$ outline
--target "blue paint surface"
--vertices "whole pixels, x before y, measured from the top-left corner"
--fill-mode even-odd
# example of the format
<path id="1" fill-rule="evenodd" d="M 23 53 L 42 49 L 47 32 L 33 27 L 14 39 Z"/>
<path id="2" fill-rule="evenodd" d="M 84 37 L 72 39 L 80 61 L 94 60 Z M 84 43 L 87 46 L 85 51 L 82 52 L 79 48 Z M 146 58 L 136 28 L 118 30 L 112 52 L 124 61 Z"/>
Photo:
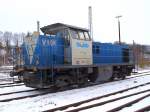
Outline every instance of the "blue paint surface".
<path id="1" fill-rule="evenodd" d="M 23 65 L 27 66 L 44 67 L 49 67 L 53 65 L 57 65 L 65 63 L 64 62 L 64 42 L 62 38 L 61 38 L 59 34 L 55 35 L 57 36 L 50 36 L 40 35 L 37 40 L 34 51 L 33 52 L 33 56 L 30 56 L 28 47 L 30 47 L 30 46 L 26 44 L 22 47 L 24 48 L 23 50 L 23 54 L 25 58 L 24 59 L 25 64 Z M 28 57 L 33 57 L 31 58 Z"/>
<path id="2" fill-rule="evenodd" d="M 127 49 L 130 48 L 126 45 L 120 45 L 108 43 L 105 43 L 93 42 L 93 49 L 92 47 L 93 53 L 93 63 L 96 64 L 103 64 L 107 63 L 106 64 L 110 63 L 111 64 L 120 63 L 124 63 L 123 60 L 123 49 Z"/>

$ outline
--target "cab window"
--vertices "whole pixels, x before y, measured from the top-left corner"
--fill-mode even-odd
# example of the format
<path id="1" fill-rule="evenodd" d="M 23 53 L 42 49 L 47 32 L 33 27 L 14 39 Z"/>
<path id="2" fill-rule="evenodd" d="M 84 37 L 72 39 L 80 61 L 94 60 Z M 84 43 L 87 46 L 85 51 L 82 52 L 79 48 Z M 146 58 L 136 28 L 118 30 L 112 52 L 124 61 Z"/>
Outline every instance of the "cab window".
<path id="1" fill-rule="evenodd" d="M 85 38 L 85 40 L 90 40 L 90 38 L 88 32 L 84 32 Z"/>
<path id="2" fill-rule="evenodd" d="M 74 30 L 71 30 L 71 37 L 75 39 L 79 39 L 78 34 L 78 32 Z"/>
<path id="3" fill-rule="evenodd" d="M 81 40 L 85 40 L 84 33 L 80 31 L 78 33 Z"/>
<path id="4" fill-rule="evenodd" d="M 68 30 L 64 30 L 64 36 L 63 36 L 65 39 L 65 45 L 68 46 L 70 45 L 70 39 L 69 35 Z"/>

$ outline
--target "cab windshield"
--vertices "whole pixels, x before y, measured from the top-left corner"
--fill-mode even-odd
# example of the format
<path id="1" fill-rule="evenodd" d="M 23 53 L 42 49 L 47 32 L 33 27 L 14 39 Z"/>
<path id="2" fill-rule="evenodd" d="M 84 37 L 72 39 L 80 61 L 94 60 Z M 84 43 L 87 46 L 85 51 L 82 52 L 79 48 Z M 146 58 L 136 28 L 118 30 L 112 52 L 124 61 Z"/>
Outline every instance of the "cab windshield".
<path id="1" fill-rule="evenodd" d="M 73 39 L 84 40 L 91 40 L 89 35 L 88 32 L 84 31 L 80 31 L 72 30 L 70 32 L 71 36 Z"/>

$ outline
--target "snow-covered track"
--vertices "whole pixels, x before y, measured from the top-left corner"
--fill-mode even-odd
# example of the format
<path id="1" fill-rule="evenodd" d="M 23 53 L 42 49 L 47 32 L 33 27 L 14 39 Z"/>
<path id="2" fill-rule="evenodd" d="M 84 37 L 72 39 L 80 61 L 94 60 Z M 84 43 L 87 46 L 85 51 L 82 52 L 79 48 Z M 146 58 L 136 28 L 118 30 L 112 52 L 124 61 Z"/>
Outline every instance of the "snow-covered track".
<path id="1" fill-rule="evenodd" d="M 149 90 L 148 88 L 148 90 L 142 91 L 136 93 L 121 97 L 112 99 L 110 100 L 98 103 L 89 105 L 88 106 L 80 107 L 79 108 L 66 111 L 67 112 L 76 112 L 84 110 L 95 107 L 104 105 L 105 104 L 113 102 L 119 100 L 129 97 L 140 94 L 147 92 L 150 92 L 150 88 Z M 115 112 L 121 110 L 123 108 L 131 106 L 133 104 L 134 104 L 143 99 L 150 96 L 150 93 L 148 94 L 146 94 L 146 95 L 136 99 L 132 101 L 125 104 L 121 105 L 117 107 L 107 111 L 108 112 Z"/>
<path id="2" fill-rule="evenodd" d="M 9 73 L 14 70 L 11 68 L 0 68 L 0 73 Z"/>
<path id="3" fill-rule="evenodd" d="M 119 100 L 129 97 L 136 95 L 141 94 L 145 92 L 150 92 L 150 89 L 148 89 L 134 93 L 118 97 L 119 98 L 113 98 L 109 100 L 103 101 L 98 103 L 86 105 L 87 106 L 80 106 L 82 105 L 93 101 L 102 99 L 103 98 L 112 96 L 118 94 L 122 94 L 123 92 L 127 92 L 127 91 L 135 89 L 141 87 L 148 85 L 150 85 L 150 82 L 136 86 L 126 89 L 121 90 L 116 92 L 110 93 L 102 96 L 98 96 L 90 99 L 78 102 L 66 105 L 59 107 L 54 108 L 44 111 L 45 112 L 49 112 L 60 111 L 71 112 L 75 112 L 80 111 L 91 108 L 103 105 L 109 103 Z M 73 107 L 75 109 L 68 110 L 66 110 Z M 148 97 L 150 94 L 149 94 L 144 97 Z"/>
<path id="4" fill-rule="evenodd" d="M 137 73 L 131 76 L 126 77 L 124 80 L 128 80 L 136 78 L 145 76 L 150 75 L 150 71 L 146 71 L 146 72 Z M 84 85 L 78 88 L 85 88 L 83 87 L 93 86 L 106 83 L 111 82 L 115 82 L 120 81 L 120 79 L 118 80 L 119 79 L 112 81 L 106 81 L 98 83 L 95 83 Z"/>
<path id="5" fill-rule="evenodd" d="M 20 84 L 13 83 L 8 85 L 6 84 L 5 86 L 5 84 L 0 86 L 0 88 L 10 87 L 17 86 L 21 86 L 25 84 L 21 83 L 22 84 L 18 83 Z"/>
<path id="6" fill-rule="evenodd" d="M 1 83 L 0 86 L 3 85 L 15 84 L 13 82 L 11 83 Z"/>
<path id="7" fill-rule="evenodd" d="M 44 89 L 39 91 L 38 90 L 28 90 L 23 92 L 17 92 L 16 93 L 14 92 L 15 96 L 17 96 L 17 97 L 13 97 L 13 98 L 0 99 L 0 102 L 8 102 L 8 101 L 12 101 L 12 100 L 20 100 L 25 98 L 32 98 L 33 97 L 44 95 L 51 93 L 51 91 L 47 89 Z M 28 92 L 30 92 L 30 95 L 24 95 L 24 93 L 28 93 L 29 94 Z M 22 95 L 21 96 L 19 95 L 19 96 L 17 96 L 18 93 L 21 93 Z M 32 91 L 35 91 L 36 93 L 32 93 Z M 10 95 L 11 93 L 7 95 Z M 4 93 L 5 94 L 5 93 Z M 7 94 L 7 93 L 6 93 Z M 13 93 L 12 93 L 13 94 Z"/>
<path id="8" fill-rule="evenodd" d="M 5 70 L 14 70 L 11 68 L 0 68 L 0 71 Z"/>
<path id="9" fill-rule="evenodd" d="M 133 72 L 131 73 L 136 75 L 137 74 L 149 73 L 150 73 L 150 71 L 143 71 L 141 72 Z"/>
<path id="10" fill-rule="evenodd" d="M 150 105 L 147 106 L 142 108 L 135 111 L 136 112 L 148 112 L 150 109 Z"/>
<path id="11" fill-rule="evenodd" d="M 36 91 L 36 89 L 32 89 L 34 90 L 25 90 L 12 92 L 5 93 L 1 93 L 0 96 L 4 95 L 8 95 L 18 93 L 22 93 L 27 92 Z"/>
<path id="12" fill-rule="evenodd" d="M 9 82 L 14 80 L 15 79 L 11 77 L 7 77 L 5 78 L 0 78 L 0 81 L 4 82 L 2 81 L 6 82 Z"/>
<path id="13" fill-rule="evenodd" d="M 128 80 L 136 78 L 145 76 L 150 75 L 150 71 L 146 71 L 146 72 L 137 73 L 133 75 L 129 76 L 122 80 Z M 106 83 L 111 82 L 115 82 L 120 81 L 120 79 L 118 80 L 119 79 L 112 81 L 106 81 L 98 83 L 88 84 L 80 87 L 83 88 L 89 86 L 93 86 Z"/>
<path id="14" fill-rule="evenodd" d="M 12 71 L 0 71 L 0 73 L 10 73 Z"/>
<path id="15" fill-rule="evenodd" d="M 137 77 L 148 75 L 150 75 L 150 71 L 146 71 L 146 72 L 135 73 L 131 74 L 131 76 L 127 78 L 131 78 L 134 77 L 132 78 Z"/>
<path id="16" fill-rule="evenodd" d="M 28 96 L 23 96 L 15 98 L 11 98 L 2 100 L 0 100 L 0 102 L 5 102 L 13 100 L 17 100 L 22 99 L 29 97 L 34 97 L 47 94 L 50 93 L 54 93 L 52 92 L 47 92 L 45 93 L 43 89 L 43 93 L 30 95 Z M 8 93 L 4 93 L 0 94 L 0 96 L 3 95 L 7 95 L 12 94 L 19 93 L 23 92 L 21 93 L 25 92 L 29 92 L 34 91 L 36 90 L 23 90 L 21 91 L 17 91 Z M 4 84 L 3 83 L 1 87 L 0 85 L 0 88 L 8 87 L 17 86 L 21 86 L 25 84 L 19 84 L 9 83 L 13 85 L 7 85 L 7 82 L 6 85 Z M 112 94 L 112 95 L 115 94 L 126 91 L 132 89 L 137 88 L 135 87 L 134 87 L 132 88 L 131 88 L 123 90 L 117 92 Z M 141 77 L 139 76 L 134 76 L 136 77 L 126 78 L 129 79 L 137 77 Z M 137 86 L 138 87 L 141 86 L 146 85 L 144 84 Z M 90 86 L 98 85 L 99 84 L 94 84 Z M 145 74 L 143 75 L 147 75 L 149 74 Z M 80 88 L 85 88 L 83 87 L 82 87 Z M 149 83 L 145 83 L 147 84 Z M 87 87 L 86 85 L 85 87 Z M 103 97 L 105 97 L 104 95 Z"/>
<path id="17" fill-rule="evenodd" d="M 119 106 L 108 111 L 106 112 L 115 112 L 121 110 L 123 108 L 128 107 L 140 101 L 141 100 L 150 96 L 150 92 L 149 94 L 147 94 L 143 96 L 133 100 L 129 102 Z M 135 94 L 132 94 L 132 96 L 135 95 L 147 92 L 149 92 L 149 90 L 145 90 L 147 91 L 142 91 Z M 143 111 L 138 111 L 141 112 L 145 112 Z M 143 110 L 145 109 L 140 109 Z M 116 100 L 118 100 L 117 98 Z M 127 95 L 127 97 L 128 97 L 128 96 Z M 130 96 L 129 95 L 129 97 L 130 97 Z"/>
<path id="18" fill-rule="evenodd" d="M 48 94 L 36 96 L 37 97 L 29 97 L 21 99 L 8 101 L 4 102 L 0 102 L 0 111 L 5 112 L 13 111 L 18 112 L 22 111 L 23 112 L 30 111 L 28 112 L 39 111 L 44 111 L 67 105 L 94 98 L 101 96 L 102 98 L 99 100 L 97 100 L 86 103 L 80 105 L 74 106 L 60 110 L 57 111 L 68 111 L 72 109 L 78 108 L 81 106 L 86 106 L 84 105 L 105 101 L 107 101 L 114 98 L 128 94 L 129 96 L 129 94 L 150 89 L 150 85 L 145 85 L 144 87 L 144 83 L 146 83 L 150 82 L 150 75 L 145 75 L 147 76 L 142 76 L 134 78 L 123 80 L 116 81 L 107 83 L 101 84 L 94 86 L 82 88 L 78 88 L 70 90 L 58 92 L 49 92 Z M 146 93 L 143 94 L 135 95 L 128 98 L 128 97 L 124 99 L 116 101 L 110 102 L 112 103 L 107 103 L 101 106 L 90 108 L 82 111 L 87 111 L 96 112 L 103 111 L 101 112 L 107 111 L 125 103 L 126 103 L 125 100 L 129 101 L 133 100 L 138 97 L 138 99 L 142 95 L 144 96 Z M 150 97 L 148 97 L 132 105 L 134 106 L 131 107 L 127 107 L 120 110 L 122 112 L 132 112 L 143 108 L 148 106 L 149 104 L 149 99 Z M 28 90 L 33 88 L 24 87 L 26 86 L 24 85 L 22 86 L 13 87 L 7 88 L 0 88 L 1 94 L 4 93 L 19 91 Z M 1 97 L 0 96 L 0 100 L 23 96 L 23 94 L 27 96 L 31 94 L 39 93 L 39 89 L 38 92 L 31 92 L 16 94 L 5 95 Z M 130 90 L 126 91 L 110 96 L 103 97 L 102 96 L 119 91 L 125 89 L 129 88 L 133 88 L 134 86 L 134 90 Z M 136 88 L 135 87 L 135 86 L 139 86 L 137 85 L 143 85 L 142 87 Z"/>

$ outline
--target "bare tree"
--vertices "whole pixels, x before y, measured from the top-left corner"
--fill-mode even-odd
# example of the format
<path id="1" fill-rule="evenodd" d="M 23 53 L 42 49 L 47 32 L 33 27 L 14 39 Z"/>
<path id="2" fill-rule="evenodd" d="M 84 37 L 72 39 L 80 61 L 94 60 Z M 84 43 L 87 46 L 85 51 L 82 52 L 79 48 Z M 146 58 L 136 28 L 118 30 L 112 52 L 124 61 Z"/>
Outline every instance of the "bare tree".
<path id="1" fill-rule="evenodd" d="M 23 42 L 23 38 L 25 37 L 25 33 L 14 33 L 13 38 L 13 44 L 16 46 L 18 46 L 22 44 Z"/>
<path id="2" fill-rule="evenodd" d="M 0 31 L 0 42 L 3 43 L 3 33 L 4 32 Z"/>
<path id="3" fill-rule="evenodd" d="M 6 31 L 5 33 L 4 31 L 4 38 L 5 44 L 7 48 L 10 46 L 11 41 L 13 34 L 12 36 L 12 32 L 10 32 Z"/>
<path id="4" fill-rule="evenodd" d="M 13 43 L 15 46 L 19 46 L 18 45 L 19 34 L 18 33 L 14 33 L 13 38 Z"/>

